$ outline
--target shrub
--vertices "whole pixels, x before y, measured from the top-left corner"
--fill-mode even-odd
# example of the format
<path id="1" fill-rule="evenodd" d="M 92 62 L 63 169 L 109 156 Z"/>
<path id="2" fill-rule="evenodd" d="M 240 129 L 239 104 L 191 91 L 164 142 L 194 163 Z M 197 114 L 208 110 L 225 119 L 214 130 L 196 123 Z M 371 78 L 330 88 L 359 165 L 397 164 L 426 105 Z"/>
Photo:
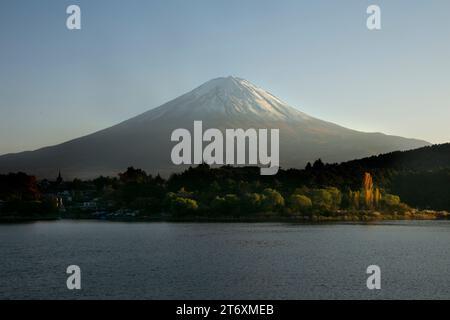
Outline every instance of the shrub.
<path id="1" fill-rule="evenodd" d="M 198 205 L 196 201 L 192 199 L 179 197 L 176 197 L 171 199 L 170 204 L 170 208 L 171 212 L 175 215 L 185 215 L 192 214 L 198 209 Z"/>
<path id="2" fill-rule="evenodd" d="M 312 202 L 310 198 L 304 195 L 293 194 L 289 199 L 290 207 L 294 212 L 309 212 L 312 207 Z"/>
<path id="3" fill-rule="evenodd" d="M 388 208 L 396 206 L 400 204 L 400 197 L 395 195 L 387 194 L 386 194 L 382 196 L 381 201 L 382 205 Z"/>
<path id="4" fill-rule="evenodd" d="M 333 208 L 333 198 L 331 193 L 324 189 L 314 189 L 311 193 L 313 207 L 321 211 L 327 211 Z"/>
<path id="5" fill-rule="evenodd" d="M 273 189 L 268 188 L 263 191 L 264 198 L 262 202 L 263 202 L 263 210 L 267 212 L 271 212 L 280 210 L 284 207 L 285 203 L 285 201 L 282 195 L 277 191 Z"/>

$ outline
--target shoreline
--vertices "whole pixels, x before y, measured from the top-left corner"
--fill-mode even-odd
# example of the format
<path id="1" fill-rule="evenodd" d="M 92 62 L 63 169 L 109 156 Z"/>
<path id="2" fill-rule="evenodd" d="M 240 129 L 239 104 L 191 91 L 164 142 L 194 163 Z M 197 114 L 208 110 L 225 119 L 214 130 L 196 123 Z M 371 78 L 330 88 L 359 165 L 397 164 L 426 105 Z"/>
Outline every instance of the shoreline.
<path id="1" fill-rule="evenodd" d="M 154 222 L 159 222 L 178 223 L 180 222 L 191 223 L 261 223 L 268 222 L 312 224 L 333 223 L 347 223 L 393 221 L 417 221 L 450 220 L 450 213 L 443 211 L 425 211 L 425 212 L 405 214 L 380 214 L 374 215 L 373 213 L 349 214 L 342 216 L 290 216 L 266 216 L 244 217 L 216 217 L 198 216 L 176 217 L 159 216 L 129 217 L 74 217 L 72 216 L 58 217 L 0 217 L 0 224 L 21 223 L 25 223 L 45 221 L 58 221 L 62 220 L 83 221 L 127 222 L 131 223 Z"/>

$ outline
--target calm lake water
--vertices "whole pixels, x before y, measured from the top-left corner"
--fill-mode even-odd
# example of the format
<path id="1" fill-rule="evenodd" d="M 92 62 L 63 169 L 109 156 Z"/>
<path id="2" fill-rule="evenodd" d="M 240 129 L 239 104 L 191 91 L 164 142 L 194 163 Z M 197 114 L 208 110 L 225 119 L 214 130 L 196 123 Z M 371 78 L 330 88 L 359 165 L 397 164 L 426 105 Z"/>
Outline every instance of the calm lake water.
<path id="1" fill-rule="evenodd" d="M 273 223 L 131 223 L 77 221 L 58 221 L 0 225 L 0 299 L 30 298 L 35 299 L 89 299 L 93 298 L 112 299 L 120 298 L 129 299 L 383 299 L 450 298 L 450 221 L 422 221 L 394 222 L 364 225 L 337 224 L 331 225 L 305 225 Z M 66 267 L 73 264 L 80 266 L 82 275 L 82 291 L 69 291 L 66 286 Z M 366 286 L 366 268 L 373 263 L 381 267 L 382 290 L 368 290 Z"/>

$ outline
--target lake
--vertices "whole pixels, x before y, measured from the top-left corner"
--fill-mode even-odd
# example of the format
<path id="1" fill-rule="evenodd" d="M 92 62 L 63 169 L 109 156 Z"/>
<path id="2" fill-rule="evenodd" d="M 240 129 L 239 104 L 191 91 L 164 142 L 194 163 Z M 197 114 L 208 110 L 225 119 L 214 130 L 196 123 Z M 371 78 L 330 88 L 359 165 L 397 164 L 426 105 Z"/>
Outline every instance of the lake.
<path id="1" fill-rule="evenodd" d="M 9 299 L 249 299 L 450 299 L 450 221 L 405 221 L 364 224 L 321 224 L 313 225 L 278 223 L 130 223 L 95 221 L 62 221 L 0 225 L 0 299 Z M 77 264 L 81 269 L 81 290 L 68 290 L 66 286 L 66 267 Z M 368 290 L 366 284 L 368 265 L 378 265 L 381 269 L 381 290 Z"/>

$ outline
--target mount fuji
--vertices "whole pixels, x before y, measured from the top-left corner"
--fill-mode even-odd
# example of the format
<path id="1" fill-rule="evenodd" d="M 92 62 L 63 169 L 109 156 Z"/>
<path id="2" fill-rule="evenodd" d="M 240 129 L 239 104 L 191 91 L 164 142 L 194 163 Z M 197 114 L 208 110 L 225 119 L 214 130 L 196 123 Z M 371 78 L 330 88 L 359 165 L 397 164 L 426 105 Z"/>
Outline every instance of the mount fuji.
<path id="1" fill-rule="evenodd" d="M 326 162 L 340 162 L 392 151 L 413 149 L 429 145 L 426 141 L 405 138 L 377 133 L 368 133 L 353 130 L 312 117 L 290 106 L 275 96 L 244 79 L 232 77 L 225 77 L 211 80 L 191 91 L 154 109 L 106 129 L 57 145 L 36 150 L 0 156 L 0 173 L 23 171 L 41 178 L 54 178 L 59 170 L 68 178 L 90 178 L 102 175 L 115 175 L 130 166 L 140 167 L 150 173 L 166 175 L 185 167 L 174 166 L 170 158 L 171 150 L 176 143 L 170 140 L 172 131 L 179 128 L 185 128 L 191 131 L 195 120 L 202 120 L 204 128 L 216 128 L 223 130 L 230 128 L 279 129 L 280 139 L 280 164 L 282 168 L 303 168 L 308 161 L 313 161 L 319 158 Z"/>

